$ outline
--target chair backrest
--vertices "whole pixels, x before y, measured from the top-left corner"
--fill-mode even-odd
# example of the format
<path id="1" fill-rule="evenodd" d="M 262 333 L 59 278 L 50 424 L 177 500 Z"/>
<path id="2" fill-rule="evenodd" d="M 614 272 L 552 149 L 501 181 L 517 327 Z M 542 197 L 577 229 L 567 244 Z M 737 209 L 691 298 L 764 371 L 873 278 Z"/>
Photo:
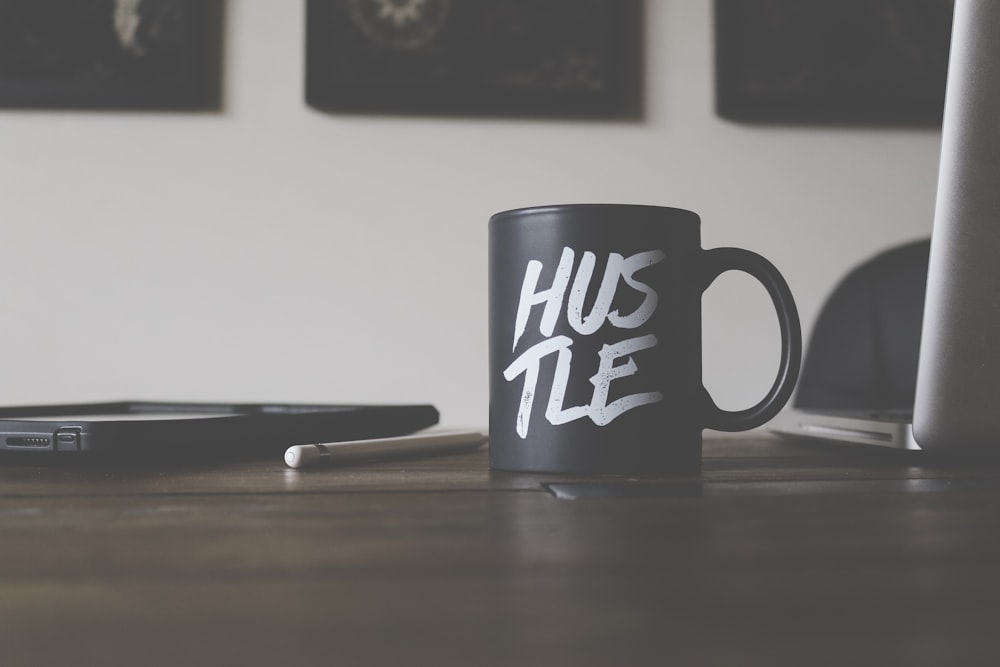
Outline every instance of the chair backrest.
<path id="1" fill-rule="evenodd" d="M 884 411 L 913 410 L 928 264 L 929 240 L 921 240 L 882 253 L 852 270 L 833 291 L 820 312 L 809 341 L 794 403 L 795 407 L 811 409 L 854 409 Z"/>

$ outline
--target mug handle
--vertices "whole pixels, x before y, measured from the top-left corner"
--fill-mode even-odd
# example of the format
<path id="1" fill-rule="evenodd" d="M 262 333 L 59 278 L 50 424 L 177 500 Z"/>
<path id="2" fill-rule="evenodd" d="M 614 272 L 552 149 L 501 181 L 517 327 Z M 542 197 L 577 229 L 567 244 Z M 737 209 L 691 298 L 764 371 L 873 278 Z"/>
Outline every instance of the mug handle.
<path id="1" fill-rule="evenodd" d="M 780 364 L 776 378 L 769 392 L 759 403 L 745 410 L 729 411 L 719 408 L 706 390 L 705 428 L 730 432 L 747 430 L 763 425 L 778 413 L 788 401 L 795 387 L 801 363 L 802 345 L 799 316 L 790 290 L 784 278 L 772 263 L 758 254 L 739 248 L 717 248 L 704 251 L 703 292 L 723 273 L 732 270 L 745 272 L 758 280 L 765 288 L 770 296 L 778 317 L 781 339 Z"/>

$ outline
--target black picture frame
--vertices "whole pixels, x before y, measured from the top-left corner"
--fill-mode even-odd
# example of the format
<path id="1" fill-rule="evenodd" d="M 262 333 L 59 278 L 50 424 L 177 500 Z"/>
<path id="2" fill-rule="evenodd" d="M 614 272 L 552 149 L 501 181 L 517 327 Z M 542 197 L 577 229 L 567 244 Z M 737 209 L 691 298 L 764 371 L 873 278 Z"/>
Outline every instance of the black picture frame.
<path id="1" fill-rule="evenodd" d="M 327 112 L 436 115 L 556 117 L 611 119 L 639 118 L 642 113 L 642 2 L 638 0 L 502 0 L 307 0 L 305 100 L 310 107 Z"/>
<path id="2" fill-rule="evenodd" d="M 735 121 L 769 123 L 936 126 L 941 124 L 954 0 L 715 0 L 716 68 L 716 111 L 720 117 Z"/>
<path id="3" fill-rule="evenodd" d="M 217 110 L 220 106 L 222 5 L 221 0 L 0 0 L 0 107 L 34 109 Z"/>

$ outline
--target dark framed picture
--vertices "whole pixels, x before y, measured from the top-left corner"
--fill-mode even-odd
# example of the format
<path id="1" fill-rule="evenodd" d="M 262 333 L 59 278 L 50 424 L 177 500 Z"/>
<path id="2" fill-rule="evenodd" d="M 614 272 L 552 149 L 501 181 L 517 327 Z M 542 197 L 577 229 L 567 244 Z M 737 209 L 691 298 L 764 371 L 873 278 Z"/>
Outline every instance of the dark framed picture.
<path id="1" fill-rule="evenodd" d="M 307 0 L 306 101 L 312 107 L 326 111 L 363 113 L 628 118 L 641 116 L 642 40 L 641 2 L 635 0 L 369 0 Z"/>
<path id="2" fill-rule="evenodd" d="M 213 110 L 220 106 L 221 0 L 0 0 L 0 107 L 43 108 Z"/>
<path id="3" fill-rule="evenodd" d="M 764 122 L 896 125 L 937 125 L 941 123 L 954 0 L 715 0 L 716 56 L 716 105 L 718 115 L 735 121 Z"/>

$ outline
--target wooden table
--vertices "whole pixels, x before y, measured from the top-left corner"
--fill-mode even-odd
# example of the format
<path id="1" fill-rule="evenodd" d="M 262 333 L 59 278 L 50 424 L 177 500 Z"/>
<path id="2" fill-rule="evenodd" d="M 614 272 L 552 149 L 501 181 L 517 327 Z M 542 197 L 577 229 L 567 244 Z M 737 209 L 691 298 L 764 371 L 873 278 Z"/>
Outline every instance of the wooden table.
<path id="1" fill-rule="evenodd" d="M 0 467 L 0 666 L 20 665 L 779 665 L 1000 665 L 1000 466 L 932 466 L 913 456 L 873 456 L 854 451 L 810 449 L 768 439 L 706 440 L 704 473 L 700 479 L 590 479 L 490 473 L 485 452 L 422 460 L 296 472 L 275 461 L 183 470 L 117 471 Z"/>

